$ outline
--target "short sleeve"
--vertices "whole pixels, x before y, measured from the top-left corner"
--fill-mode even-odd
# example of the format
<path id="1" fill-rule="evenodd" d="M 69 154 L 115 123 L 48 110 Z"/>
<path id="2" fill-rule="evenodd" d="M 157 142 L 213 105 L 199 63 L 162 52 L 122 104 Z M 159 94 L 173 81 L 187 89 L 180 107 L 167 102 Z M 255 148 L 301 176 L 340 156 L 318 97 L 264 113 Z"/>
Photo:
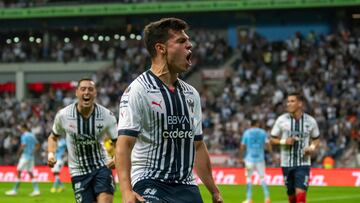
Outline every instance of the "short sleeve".
<path id="1" fill-rule="evenodd" d="M 319 137 L 320 135 L 320 133 L 318 125 L 315 119 L 313 119 L 313 127 L 311 131 L 311 138 L 315 139 Z"/>
<path id="2" fill-rule="evenodd" d="M 65 135 L 65 131 L 62 125 L 61 117 L 61 113 L 59 112 L 58 112 L 55 117 L 52 129 L 53 134 L 56 136 L 58 136 Z"/>
<path id="3" fill-rule="evenodd" d="M 243 145 L 246 145 L 247 133 L 248 135 L 247 131 L 245 131 L 242 136 L 241 141 L 242 146 Z"/>
<path id="4" fill-rule="evenodd" d="M 113 140 L 117 139 L 118 135 L 117 130 L 117 123 L 115 115 L 109 110 L 108 113 L 108 122 L 109 120 L 108 126 L 109 124 L 108 129 L 108 133 L 112 140 Z"/>
<path id="5" fill-rule="evenodd" d="M 196 93 L 194 98 L 195 100 L 194 118 L 194 133 L 195 137 L 194 140 L 197 141 L 203 140 L 202 120 L 202 110 L 201 108 L 200 97 L 197 91 L 195 90 L 194 90 Z"/>
<path id="6" fill-rule="evenodd" d="M 130 85 L 125 91 L 121 98 L 119 109 L 118 133 L 118 135 L 124 135 L 133 136 L 137 137 L 141 130 L 141 121 L 142 109 L 143 107 L 141 103 L 142 103 L 142 99 L 139 91 L 138 91 Z"/>
<path id="7" fill-rule="evenodd" d="M 274 137 L 279 137 L 281 133 L 280 123 L 280 119 L 278 118 L 275 122 L 275 123 L 271 131 L 271 136 Z"/>

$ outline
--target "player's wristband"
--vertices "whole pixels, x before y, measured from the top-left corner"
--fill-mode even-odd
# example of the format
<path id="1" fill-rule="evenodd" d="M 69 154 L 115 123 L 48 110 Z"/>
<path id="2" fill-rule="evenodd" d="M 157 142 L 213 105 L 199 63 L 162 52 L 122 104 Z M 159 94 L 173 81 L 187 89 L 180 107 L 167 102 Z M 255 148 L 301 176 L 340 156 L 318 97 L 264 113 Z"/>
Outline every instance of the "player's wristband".
<path id="1" fill-rule="evenodd" d="M 280 141 L 280 145 L 286 145 L 286 138 L 282 138 Z"/>
<path id="2" fill-rule="evenodd" d="M 55 158 L 54 152 L 49 152 L 48 155 L 48 159 Z"/>

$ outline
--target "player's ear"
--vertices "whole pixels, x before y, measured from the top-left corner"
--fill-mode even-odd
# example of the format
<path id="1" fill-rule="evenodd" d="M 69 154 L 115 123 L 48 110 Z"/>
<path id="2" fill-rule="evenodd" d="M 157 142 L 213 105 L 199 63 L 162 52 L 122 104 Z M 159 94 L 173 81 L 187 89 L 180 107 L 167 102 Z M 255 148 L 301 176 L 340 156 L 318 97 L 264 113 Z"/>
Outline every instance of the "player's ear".
<path id="1" fill-rule="evenodd" d="M 162 55 L 166 54 L 166 46 L 164 44 L 160 43 L 156 43 L 155 45 L 155 49 L 158 54 Z"/>

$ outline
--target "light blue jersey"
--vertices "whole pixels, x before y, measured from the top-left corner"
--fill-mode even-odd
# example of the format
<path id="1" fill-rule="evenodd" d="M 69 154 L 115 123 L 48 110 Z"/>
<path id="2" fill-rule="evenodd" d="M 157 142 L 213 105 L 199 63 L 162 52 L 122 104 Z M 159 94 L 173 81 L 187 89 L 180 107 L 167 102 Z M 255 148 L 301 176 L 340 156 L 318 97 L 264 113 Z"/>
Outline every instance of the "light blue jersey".
<path id="1" fill-rule="evenodd" d="M 34 149 L 38 141 L 33 133 L 29 132 L 26 132 L 22 134 L 21 139 L 21 145 L 23 145 L 25 146 L 23 151 L 21 157 L 22 158 L 27 160 L 34 159 Z"/>
<path id="2" fill-rule="evenodd" d="M 61 160 L 66 150 L 66 142 L 65 138 L 62 138 L 58 140 L 58 142 L 56 152 L 56 160 Z"/>
<path id="3" fill-rule="evenodd" d="M 246 145 L 246 150 L 245 161 L 252 162 L 264 162 L 264 149 L 265 145 L 268 141 L 267 135 L 265 131 L 266 130 L 264 130 L 260 128 L 250 128 L 245 131 L 243 135 L 241 144 Z"/>

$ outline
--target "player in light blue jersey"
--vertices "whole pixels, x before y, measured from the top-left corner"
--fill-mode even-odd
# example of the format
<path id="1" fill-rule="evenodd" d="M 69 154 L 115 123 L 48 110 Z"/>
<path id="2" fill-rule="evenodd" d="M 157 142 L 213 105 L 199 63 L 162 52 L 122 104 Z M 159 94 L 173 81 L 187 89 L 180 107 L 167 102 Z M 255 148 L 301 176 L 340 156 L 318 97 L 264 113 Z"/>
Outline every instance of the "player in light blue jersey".
<path id="1" fill-rule="evenodd" d="M 242 137 L 240 148 L 240 162 L 243 163 L 243 155 L 245 151 L 245 160 L 247 189 L 247 199 L 242 203 L 252 203 L 252 185 L 251 178 L 255 169 L 259 174 L 265 198 L 265 203 L 270 203 L 270 199 L 269 192 L 267 185 L 264 179 L 265 175 L 265 162 L 264 151 L 265 149 L 272 153 L 272 149 L 268 139 L 265 130 L 261 129 L 258 120 L 251 120 L 251 127 L 245 131 Z"/>
<path id="2" fill-rule="evenodd" d="M 61 170 L 63 167 L 66 160 L 66 142 L 65 138 L 61 138 L 58 140 L 57 147 L 55 154 L 56 160 L 58 160 L 52 169 L 53 175 L 54 173 L 55 180 L 52 187 L 50 191 L 52 193 L 58 192 L 62 192 L 64 188 L 64 184 L 61 182 L 60 175 Z"/>
<path id="3" fill-rule="evenodd" d="M 40 147 L 39 143 L 34 134 L 29 131 L 29 129 L 26 124 L 22 124 L 18 126 L 19 131 L 22 133 L 21 138 L 21 145 L 18 151 L 19 156 L 21 154 L 17 167 L 17 177 L 15 185 L 12 190 L 7 191 L 5 194 L 8 195 L 16 195 L 18 189 L 20 185 L 21 177 L 21 171 L 26 170 L 32 180 L 33 186 L 33 192 L 29 194 L 31 195 L 29 196 L 36 196 L 40 195 L 40 191 L 36 179 L 34 178 L 33 171 L 35 159 L 35 153 Z"/>

